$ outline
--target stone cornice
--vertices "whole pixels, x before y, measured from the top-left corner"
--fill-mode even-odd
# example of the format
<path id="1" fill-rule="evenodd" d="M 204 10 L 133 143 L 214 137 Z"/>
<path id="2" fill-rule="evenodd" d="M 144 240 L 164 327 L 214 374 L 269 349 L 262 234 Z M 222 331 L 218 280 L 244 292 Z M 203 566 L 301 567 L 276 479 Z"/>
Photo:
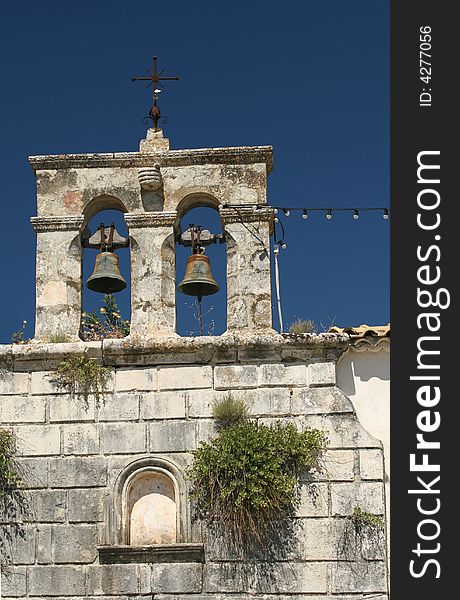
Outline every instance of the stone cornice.
<path id="1" fill-rule="evenodd" d="M 126 224 L 130 229 L 139 228 L 164 227 L 174 226 L 175 222 L 176 222 L 178 213 L 175 210 L 170 212 L 159 212 L 137 213 L 125 213 L 124 217 Z"/>
<path id="2" fill-rule="evenodd" d="M 390 337 L 374 337 L 368 336 L 351 341 L 351 350 L 358 352 L 372 352 L 374 353 L 382 351 L 386 352 L 390 352 Z"/>
<path id="3" fill-rule="evenodd" d="M 265 163 L 268 174 L 273 168 L 273 150 L 271 146 L 243 146 L 239 147 L 209 148 L 174 150 L 151 153 L 131 152 L 109 153 L 75 154 L 46 155 L 30 156 L 29 161 L 34 171 L 43 170 L 56 170 L 74 168 L 127 167 L 148 167 L 158 165 L 162 167 L 213 164 L 246 164 Z"/>
<path id="4" fill-rule="evenodd" d="M 336 361 L 348 348 L 350 343 L 347 335 L 333 334 L 279 334 L 274 331 L 256 331 L 243 334 L 228 334 L 212 337 L 181 337 L 173 334 L 169 336 L 160 336 L 150 339 L 129 336 L 123 339 L 108 339 L 104 341 L 103 356 L 105 364 L 113 366 L 184 364 L 223 364 L 236 362 L 255 363 L 262 361 L 287 363 L 301 361 L 319 360 Z M 5 368 L 20 371 L 53 369 L 65 357 L 74 354 L 79 355 L 83 354 L 96 359 L 102 359 L 101 342 L 50 343 L 33 342 L 26 344 L 0 345 L 0 369 Z"/>
<path id="5" fill-rule="evenodd" d="M 76 216 L 55 216 L 41 217 L 37 216 L 29 218 L 34 230 L 38 233 L 60 231 L 70 231 L 81 232 L 85 219 L 83 215 Z"/>
<path id="6" fill-rule="evenodd" d="M 246 207 L 238 208 L 234 206 L 230 208 L 220 208 L 219 210 L 222 221 L 224 225 L 232 223 L 262 222 L 272 222 L 274 217 L 274 210 L 272 207 L 256 208 L 250 208 Z"/>

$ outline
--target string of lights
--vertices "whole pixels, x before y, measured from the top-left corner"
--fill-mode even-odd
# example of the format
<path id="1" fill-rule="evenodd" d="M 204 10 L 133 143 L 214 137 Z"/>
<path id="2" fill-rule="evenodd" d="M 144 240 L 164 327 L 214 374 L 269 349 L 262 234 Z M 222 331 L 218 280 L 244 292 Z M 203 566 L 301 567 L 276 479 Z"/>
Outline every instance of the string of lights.
<path id="1" fill-rule="evenodd" d="M 310 212 L 323 212 L 327 220 L 332 220 L 334 212 L 349 212 L 353 213 L 353 220 L 358 221 L 361 212 L 376 211 L 381 213 L 384 220 L 389 220 L 389 207 L 337 207 L 333 208 L 321 207 L 285 207 L 273 205 L 261 204 L 223 204 L 223 208 L 251 208 L 255 210 L 266 208 L 273 208 L 275 215 L 274 221 L 281 229 L 281 237 L 277 236 L 275 226 L 275 245 L 279 245 L 282 249 L 286 249 L 287 245 L 284 241 L 285 233 L 283 224 L 280 218 L 282 212 L 282 217 L 289 217 L 292 212 L 300 212 L 303 219 L 307 220 Z"/>

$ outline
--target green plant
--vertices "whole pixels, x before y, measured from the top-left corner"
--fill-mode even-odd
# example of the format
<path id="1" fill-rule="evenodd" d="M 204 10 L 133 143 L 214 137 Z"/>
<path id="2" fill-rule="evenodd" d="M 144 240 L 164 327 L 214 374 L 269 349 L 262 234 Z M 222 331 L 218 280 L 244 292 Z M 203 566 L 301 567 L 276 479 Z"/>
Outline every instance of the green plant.
<path id="1" fill-rule="evenodd" d="M 122 338 L 128 335 L 130 331 L 130 322 L 121 318 L 121 314 L 116 301 L 112 294 L 104 294 L 104 306 L 100 308 L 100 314 L 93 312 L 84 312 L 82 315 L 81 336 L 84 341 L 93 341 L 108 338 Z"/>
<path id="2" fill-rule="evenodd" d="M 261 548 L 298 502 L 298 476 L 301 471 L 319 469 L 319 461 L 326 444 L 325 433 L 311 428 L 300 433 L 293 424 L 284 424 L 279 421 L 270 426 L 246 420 L 229 427 L 221 429 L 219 435 L 209 443 L 202 443 L 194 455 L 194 459 L 189 472 L 192 482 L 192 496 L 195 500 L 197 513 L 211 525 L 217 525 L 236 547 L 257 543 Z"/>
<path id="3" fill-rule="evenodd" d="M 216 422 L 218 429 L 227 428 L 247 420 L 248 416 L 248 409 L 246 403 L 241 399 L 237 400 L 229 393 L 221 400 L 215 402 L 213 406 L 213 416 Z"/>
<path id="4" fill-rule="evenodd" d="M 85 356 L 72 356 L 60 362 L 52 378 L 52 382 L 59 388 L 64 389 L 69 392 L 72 397 L 79 393 L 83 398 L 88 405 L 88 398 L 90 394 L 94 395 L 97 407 L 100 405 L 101 399 L 103 400 L 111 373 L 110 369 L 99 364 L 95 360 L 91 359 Z"/>
<path id="5" fill-rule="evenodd" d="M 27 341 L 24 337 L 25 328 L 27 324 L 27 320 L 23 320 L 22 324 L 20 329 L 16 331 L 11 335 L 11 339 L 13 344 L 22 344 L 27 343 Z"/>
<path id="6" fill-rule="evenodd" d="M 318 329 L 317 325 L 313 320 L 307 319 L 298 319 L 290 324 L 288 331 L 292 334 L 315 333 L 317 333 Z"/>
<path id="7" fill-rule="evenodd" d="M 64 334 L 60 333 L 58 333 L 53 335 L 49 336 L 48 341 L 51 343 L 65 343 L 70 341 L 70 338 Z"/>
<path id="8" fill-rule="evenodd" d="M 23 519 L 28 513 L 28 504 L 23 491 L 23 481 L 15 459 L 16 449 L 16 439 L 12 431 L 0 429 L 0 570 L 4 570 L 10 559 L 10 546 L 13 540 L 19 537 L 23 538 L 26 534 L 22 524 Z"/>

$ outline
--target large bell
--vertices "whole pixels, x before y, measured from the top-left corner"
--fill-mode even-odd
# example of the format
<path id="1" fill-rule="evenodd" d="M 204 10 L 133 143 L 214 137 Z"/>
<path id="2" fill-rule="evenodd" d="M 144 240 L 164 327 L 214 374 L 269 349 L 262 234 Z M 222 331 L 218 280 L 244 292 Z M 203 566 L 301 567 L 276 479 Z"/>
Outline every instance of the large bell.
<path id="1" fill-rule="evenodd" d="M 187 295 L 200 297 L 214 294 L 219 291 L 219 287 L 212 275 L 210 267 L 210 259 L 205 255 L 200 253 L 196 253 L 189 256 L 187 262 L 185 275 L 182 281 L 178 287 L 179 291 Z"/>
<path id="2" fill-rule="evenodd" d="M 90 290 L 108 294 L 121 291 L 128 285 L 119 271 L 119 258 L 115 253 L 109 252 L 101 252 L 96 257 L 95 265 L 93 273 L 87 281 L 87 286 Z"/>

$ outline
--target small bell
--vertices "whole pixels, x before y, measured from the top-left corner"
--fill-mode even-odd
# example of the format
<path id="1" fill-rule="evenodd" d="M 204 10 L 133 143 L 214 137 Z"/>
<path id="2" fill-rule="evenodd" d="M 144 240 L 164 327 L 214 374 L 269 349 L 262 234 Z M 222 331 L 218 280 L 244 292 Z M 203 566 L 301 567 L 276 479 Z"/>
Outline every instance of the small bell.
<path id="1" fill-rule="evenodd" d="M 119 258 L 114 252 L 100 252 L 96 257 L 95 265 L 93 273 L 87 281 L 87 287 L 93 291 L 108 294 L 121 291 L 126 288 L 127 284 L 119 270 Z"/>
<path id="2" fill-rule="evenodd" d="M 219 291 L 219 287 L 212 275 L 210 267 L 210 258 L 201 253 L 195 253 L 188 257 L 184 278 L 178 287 L 179 291 L 187 295 L 196 296 L 200 298 L 204 296 L 215 294 Z"/>

